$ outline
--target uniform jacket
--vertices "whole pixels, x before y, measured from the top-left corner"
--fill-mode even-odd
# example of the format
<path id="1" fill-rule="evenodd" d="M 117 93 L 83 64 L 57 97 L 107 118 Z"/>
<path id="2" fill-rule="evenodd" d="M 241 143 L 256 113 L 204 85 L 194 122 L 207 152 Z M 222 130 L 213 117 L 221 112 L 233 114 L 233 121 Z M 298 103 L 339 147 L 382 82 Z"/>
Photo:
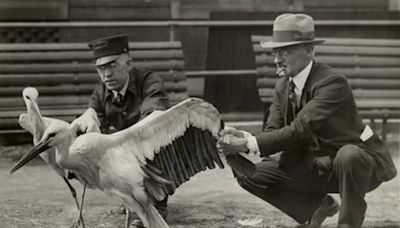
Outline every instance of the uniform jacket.
<path id="1" fill-rule="evenodd" d="M 168 96 L 163 86 L 163 82 L 161 78 L 152 72 L 141 68 L 132 68 L 129 74 L 129 84 L 121 106 L 113 102 L 113 93 L 105 87 L 105 86 L 101 81 L 96 87 L 93 92 L 89 101 L 89 107 L 93 108 L 97 113 L 100 121 L 102 131 L 106 133 L 109 131 L 110 127 L 115 130 L 122 130 L 136 123 L 142 118 L 155 110 L 165 110 L 169 105 Z"/>
<path id="2" fill-rule="evenodd" d="M 351 89 L 345 77 L 325 64 L 313 62 L 312 69 L 302 92 L 300 110 L 294 120 L 290 123 L 286 120 L 286 116 L 288 100 L 288 89 L 289 80 L 286 78 L 279 79 L 275 87 L 273 98 L 273 102 L 270 107 L 270 113 L 266 125 L 266 131 L 256 136 L 262 157 L 281 151 L 290 151 L 290 153 L 310 153 L 314 156 L 324 156 L 328 155 L 334 158 L 338 149 L 347 144 L 351 144 L 358 145 L 373 156 L 378 166 L 377 173 L 377 178 L 382 181 L 392 179 L 396 174 L 396 170 L 389 153 L 378 137 L 374 135 L 365 142 L 361 141 L 360 136 L 365 127 L 359 115 Z"/>

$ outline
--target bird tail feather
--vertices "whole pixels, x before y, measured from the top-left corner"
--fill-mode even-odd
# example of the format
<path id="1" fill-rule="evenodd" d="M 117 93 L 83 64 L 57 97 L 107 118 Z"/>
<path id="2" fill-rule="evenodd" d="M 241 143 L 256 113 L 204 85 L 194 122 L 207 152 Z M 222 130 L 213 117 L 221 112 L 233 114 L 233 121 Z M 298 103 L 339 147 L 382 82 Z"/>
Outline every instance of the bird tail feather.
<path id="1" fill-rule="evenodd" d="M 153 204 L 149 204 L 146 210 L 148 221 L 148 227 L 151 228 L 169 228 L 168 224 L 167 224 L 163 218 L 154 206 Z"/>

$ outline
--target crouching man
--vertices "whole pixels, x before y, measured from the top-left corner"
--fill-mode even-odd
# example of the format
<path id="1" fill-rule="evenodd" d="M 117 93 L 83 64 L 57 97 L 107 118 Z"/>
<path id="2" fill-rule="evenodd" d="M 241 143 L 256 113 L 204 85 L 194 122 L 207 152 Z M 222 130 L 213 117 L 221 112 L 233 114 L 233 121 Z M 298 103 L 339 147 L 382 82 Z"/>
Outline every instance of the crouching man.
<path id="1" fill-rule="evenodd" d="M 351 89 L 345 77 L 328 66 L 314 60 L 314 46 L 323 42 L 314 38 L 314 29 L 313 18 L 304 14 L 282 14 L 274 21 L 272 41 L 263 41 L 260 46 L 270 49 L 280 78 L 276 84 L 272 103 L 264 132 L 254 136 L 249 133 L 232 129 L 223 131 L 217 147 L 225 154 L 240 185 L 245 189 L 276 207 L 306 227 L 313 228 L 320 227 L 326 217 L 335 215 L 339 210 L 338 228 L 360 228 L 365 216 L 367 205 L 364 198 L 366 193 L 376 188 L 383 182 L 392 179 L 397 173 L 391 157 L 384 145 L 368 126 L 364 126 L 357 109 Z M 248 161 L 237 160 L 237 156 L 230 156 L 241 152 L 258 154 L 264 159 L 259 163 L 249 165 Z M 341 198 L 341 206 L 331 197 L 326 193 L 339 193 Z M 279 160 L 269 156 L 282 151 Z"/>

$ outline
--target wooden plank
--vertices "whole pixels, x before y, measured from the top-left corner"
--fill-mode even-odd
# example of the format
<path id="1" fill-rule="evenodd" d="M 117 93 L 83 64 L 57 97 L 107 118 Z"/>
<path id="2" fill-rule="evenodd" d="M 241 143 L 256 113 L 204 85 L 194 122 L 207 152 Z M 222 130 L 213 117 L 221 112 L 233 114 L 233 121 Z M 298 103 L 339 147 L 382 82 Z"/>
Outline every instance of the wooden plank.
<path id="1" fill-rule="evenodd" d="M 13 64 L 9 63 L 5 64 L 0 62 L 0 74 L 4 74 L 11 73 L 9 74 L 20 73 L 37 73 L 35 72 L 51 73 L 52 72 L 57 73 L 74 72 L 79 73 L 86 72 L 84 73 L 92 72 L 96 72 L 95 67 L 92 63 L 80 63 L 75 62 L 71 63 L 35 63 L 31 64 L 23 63 L 15 63 Z M 165 61 L 157 60 L 155 61 L 135 61 L 134 64 L 135 66 L 142 67 L 146 69 L 158 71 L 165 70 L 170 70 L 174 69 L 179 70 L 184 68 L 184 60 L 171 60 Z"/>
<path id="2" fill-rule="evenodd" d="M 45 51 L 45 50 L 49 51 L 53 50 L 54 51 L 59 51 L 82 50 L 90 50 L 87 43 L 17 43 L 19 44 L 11 43 L 6 44 L 0 44 L 0 50 L 3 51 Z M 181 43 L 177 41 L 159 41 L 155 42 L 129 42 L 129 49 L 138 50 L 143 49 L 147 50 L 148 49 L 153 49 L 157 50 L 164 49 L 181 49 L 182 47 Z"/>
<path id="3" fill-rule="evenodd" d="M 82 114 L 87 108 L 88 107 L 78 108 L 58 109 L 52 109 L 42 108 L 41 106 L 41 112 L 43 116 L 74 116 Z M 0 114 L 0 118 L 14 118 L 18 117 L 21 113 L 26 113 L 26 109 L 22 109 L 18 110 L 9 110 L 1 111 Z"/>
<path id="4" fill-rule="evenodd" d="M 332 67 L 335 69 L 339 72 L 343 74 L 348 78 L 363 78 L 370 79 L 368 78 L 385 79 L 395 79 L 400 78 L 400 67 L 372 67 L 354 68 L 350 68 L 346 67 L 338 68 Z M 257 67 L 257 75 L 259 78 L 266 77 L 279 77 L 275 74 L 276 70 L 275 66 L 269 66 Z"/>
<path id="5" fill-rule="evenodd" d="M 316 55 L 315 58 L 316 60 L 327 64 L 333 67 L 353 67 L 360 66 L 365 67 L 363 66 L 370 67 L 394 67 L 399 66 L 400 60 L 400 56 L 398 57 L 390 56 L 386 57 L 378 56 L 369 56 L 347 55 Z M 273 65 L 273 57 L 266 55 L 256 55 L 256 66 L 263 65 Z"/>
<path id="6" fill-rule="evenodd" d="M 33 86 L 46 85 L 55 85 L 69 83 L 77 84 L 86 83 L 95 83 L 99 81 L 99 77 L 97 73 L 76 73 L 78 74 L 70 73 L 31 73 L 33 74 L 25 73 L 19 74 L 0 74 L 0 86 L 4 87 L 11 86 L 16 86 L 29 85 Z"/>
<path id="7" fill-rule="evenodd" d="M 27 85 L 25 86 L 55 85 L 71 83 L 75 84 L 96 83 L 100 81 L 99 77 L 97 73 L 34 73 L 30 74 L 22 73 L 20 74 L 0 74 L 0 86 L 20 86 Z M 172 82 L 185 81 L 186 79 L 186 74 L 182 71 L 163 71 L 159 72 L 154 72 L 158 75 L 165 81 L 174 81 Z"/>
<path id="8" fill-rule="evenodd" d="M 32 21 L 68 20 L 68 10 L 69 9 L 67 0 L 34 0 L 36 1 L 28 0 L 2 0 L 0 3 L 0 21 L 17 21 L 21 20 Z"/>
<path id="9" fill-rule="evenodd" d="M 93 91 L 95 84 L 84 84 L 74 85 L 66 84 L 68 85 L 48 86 L 38 86 L 34 87 L 39 91 L 40 96 L 45 95 L 72 95 L 91 94 Z M 0 89 L 0 96 L 17 96 L 17 97 L 22 95 L 22 92 L 26 86 L 20 87 L 12 86 L 8 86 L 10 87 L 4 87 Z"/>
<path id="10" fill-rule="evenodd" d="M 388 98 L 390 99 L 395 98 L 399 98 L 400 100 L 400 90 L 393 89 L 391 90 L 370 89 L 369 89 L 353 89 L 352 91 L 354 95 L 355 98 Z M 257 91 L 259 91 L 259 95 L 260 97 L 273 98 L 274 88 L 270 88 L 266 87 L 268 88 L 261 88 Z"/>
<path id="11" fill-rule="evenodd" d="M 395 108 L 396 109 L 400 109 L 400 99 L 374 99 L 370 98 L 372 99 L 356 99 L 356 103 L 359 108 L 362 109 L 368 108 L 369 109 L 391 109 Z"/>
<path id="12" fill-rule="evenodd" d="M 91 61 L 93 58 L 93 52 L 91 51 L 34 51 L 32 52 L 0 52 L 0 62 L 24 62 L 22 61 L 31 62 L 47 61 L 54 62 L 59 62 L 57 61 L 68 62 L 74 60 L 78 60 Z M 136 50 L 130 52 L 131 57 L 135 60 L 140 60 L 144 59 L 148 60 L 159 59 L 183 59 L 183 50 Z"/>
<path id="13" fill-rule="evenodd" d="M 67 96 L 63 95 L 64 96 L 41 96 L 40 99 L 40 105 L 46 106 L 53 105 L 79 105 L 83 104 L 87 105 L 89 100 L 90 95 L 71 95 Z M 0 107 L 4 108 L 7 107 L 22 107 L 26 106 L 21 95 L 17 97 L 1 97 L 0 100 Z"/>
<path id="14" fill-rule="evenodd" d="M 374 79 L 349 79 L 348 81 L 353 89 L 359 89 L 357 88 L 368 89 L 375 89 L 384 90 L 389 89 L 394 90 L 400 88 L 400 79 L 397 80 L 393 79 L 387 79 L 383 80 L 379 79 L 372 80 Z M 260 88 L 274 88 L 275 85 L 278 79 L 279 78 L 270 78 L 264 77 L 266 78 L 258 78 L 257 81 L 257 87 Z"/>

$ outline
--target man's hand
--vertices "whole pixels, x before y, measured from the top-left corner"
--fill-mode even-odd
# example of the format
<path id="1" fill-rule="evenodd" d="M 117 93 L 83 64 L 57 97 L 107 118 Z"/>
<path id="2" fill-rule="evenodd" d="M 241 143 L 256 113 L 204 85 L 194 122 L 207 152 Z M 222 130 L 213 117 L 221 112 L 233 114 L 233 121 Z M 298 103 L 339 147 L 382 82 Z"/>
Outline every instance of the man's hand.
<path id="1" fill-rule="evenodd" d="M 318 175 L 322 176 L 324 174 L 329 170 L 331 169 L 332 165 L 332 158 L 329 156 L 323 156 L 321 157 L 315 157 L 313 161 L 313 167 L 318 171 Z"/>
<path id="2" fill-rule="evenodd" d="M 89 132 L 101 132 L 100 127 L 100 122 L 98 119 L 97 114 L 95 110 L 91 108 L 88 108 L 81 116 L 74 120 L 71 124 L 71 129 L 73 129 L 77 135 L 83 134 Z"/>
<path id="3" fill-rule="evenodd" d="M 226 133 L 218 140 L 217 145 L 217 147 L 221 153 L 225 154 L 226 155 L 232 155 L 243 152 L 248 152 L 247 143 L 247 139 L 243 137 L 238 137 L 232 134 L 228 134 Z"/>

